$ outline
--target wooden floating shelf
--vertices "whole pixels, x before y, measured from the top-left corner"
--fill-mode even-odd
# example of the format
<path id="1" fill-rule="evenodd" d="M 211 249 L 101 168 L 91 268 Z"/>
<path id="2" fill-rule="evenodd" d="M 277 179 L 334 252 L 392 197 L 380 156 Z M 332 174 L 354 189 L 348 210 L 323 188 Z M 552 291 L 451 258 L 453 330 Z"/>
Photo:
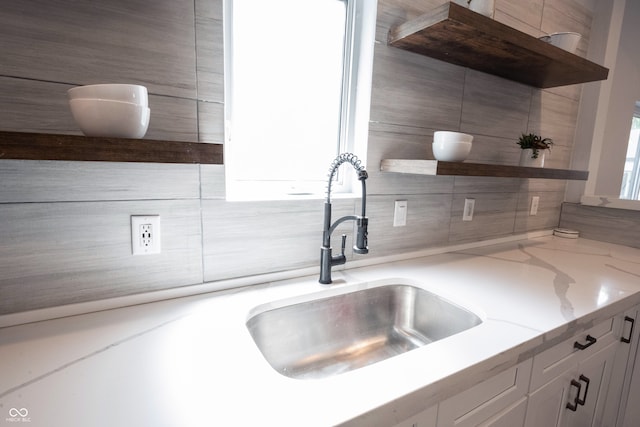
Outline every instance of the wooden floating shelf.
<path id="1" fill-rule="evenodd" d="M 7 132 L 0 131 L 0 159 L 43 160 L 130 162 L 168 163 L 213 164 L 223 164 L 223 145 L 217 144 L 141 139 L 109 138 L 37 133 Z"/>
<path id="2" fill-rule="evenodd" d="M 528 167 L 484 164 L 460 162 L 448 162 L 431 160 L 383 159 L 381 163 L 380 171 L 408 174 L 439 176 L 441 175 L 466 176 L 503 177 L 528 178 L 555 179 L 578 180 L 587 180 L 589 171 Z"/>
<path id="3" fill-rule="evenodd" d="M 491 74 L 539 88 L 547 88 L 608 79 L 608 69 L 529 35 L 513 28 L 454 3 L 447 3 L 429 13 L 390 29 L 387 43 L 392 46 Z"/>

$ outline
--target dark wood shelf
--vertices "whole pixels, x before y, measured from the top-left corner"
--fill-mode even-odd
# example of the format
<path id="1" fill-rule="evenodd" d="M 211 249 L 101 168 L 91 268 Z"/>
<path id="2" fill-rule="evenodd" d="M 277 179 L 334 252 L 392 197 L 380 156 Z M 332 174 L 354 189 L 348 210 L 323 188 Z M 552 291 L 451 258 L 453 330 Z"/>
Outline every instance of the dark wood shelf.
<path id="1" fill-rule="evenodd" d="M 381 171 L 407 174 L 428 175 L 434 176 L 438 175 L 502 177 L 529 178 L 554 179 L 579 180 L 587 180 L 589 171 L 558 169 L 484 164 L 460 162 L 448 162 L 432 160 L 383 159 L 380 168 Z"/>
<path id="2" fill-rule="evenodd" d="M 205 164 L 223 164 L 223 145 L 217 144 L 141 139 L 109 138 L 37 133 L 5 132 L 0 131 L 0 159 L 44 160 L 91 161 L 123 162 L 176 163 Z"/>
<path id="3" fill-rule="evenodd" d="M 392 46 L 491 74 L 539 88 L 547 88 L 602 80 L 606 80 L 609 70 L 606 68 L 482 15 L 454 3 L 447 3 L 429 13 L 390 29 L 387 43 Z"/>

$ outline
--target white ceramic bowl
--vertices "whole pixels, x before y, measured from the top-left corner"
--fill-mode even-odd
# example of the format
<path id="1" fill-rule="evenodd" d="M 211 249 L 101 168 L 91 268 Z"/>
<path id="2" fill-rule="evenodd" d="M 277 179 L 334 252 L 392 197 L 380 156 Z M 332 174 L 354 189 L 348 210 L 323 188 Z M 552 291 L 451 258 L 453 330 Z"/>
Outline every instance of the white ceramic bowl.
<path id="1" fill-rule="evenodd" d="M 473 136 L 468 134 L 458 132 L 446 131 L 436 131 L 434 134 L 434 139 L 432 147 L 434 156 L 437 160 L 446 161 L 464 161 L 468 156 L 472 146 Z"/>
<path id="2" fill-rule="evenodd" d="M 567 51 L 574 54 L 576 50 L 581 39 L 581 34 L 573 32 L 557 32 L 549 35 L 540 37 L 540 40 L 547 42 L 551 44 Z"/>
<path id="3" fill-rule="evenodd" d="M 435 131 L 434 134 L 434 142 L 467 142 L 471 143 L 473 139 L 473 136 L 468 134 L 458 132 L 448 131 Z"/>
<path id="4" fill-rule="evenodd" d="M 72 99 L 69 101 L 72 114 L 79 127 L 86 136 L 112 137 L 140 139 L 144 136 L 148 128 L 150 117 L 150 108 L 132 103 L 98 99 Z"/>
<path id="5" fill-rule="evenodd" d="M 471 150 L 472 144 L 471 142 L 461 141 L 455 141 L 453 142 L 433 142 L 432 148 L 434 156 L 436 160 L 453 162 L 460 161 L 464 161 L 468 156 Z"/>
<path id="6" fill-rule="evenodd" d="M 143 106 L 148 108 L 148 94 L 146 86 L 127 84 L 98 84 L 92 85 L 80 86 L 69 89 L 67 92 L 69 100 L 80 99 L 92 99 L 109 100 L 127 102 Z"/>

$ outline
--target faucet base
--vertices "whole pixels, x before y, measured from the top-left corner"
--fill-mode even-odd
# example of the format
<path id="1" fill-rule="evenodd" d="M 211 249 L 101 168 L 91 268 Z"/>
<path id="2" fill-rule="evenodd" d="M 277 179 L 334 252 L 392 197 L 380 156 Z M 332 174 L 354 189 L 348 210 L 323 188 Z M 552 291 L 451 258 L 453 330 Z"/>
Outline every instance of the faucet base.
<path id="1" fill-rule="evenodd" d="M 332 266 L 337 265 L 341 265 L 346 263 L 346 256 L 343 254 L 336 256 L 332 256 L 332 247 L 321 247 L 321 263 L 319 283 L 324 284 L 332 284 L 331 271 Z"/>

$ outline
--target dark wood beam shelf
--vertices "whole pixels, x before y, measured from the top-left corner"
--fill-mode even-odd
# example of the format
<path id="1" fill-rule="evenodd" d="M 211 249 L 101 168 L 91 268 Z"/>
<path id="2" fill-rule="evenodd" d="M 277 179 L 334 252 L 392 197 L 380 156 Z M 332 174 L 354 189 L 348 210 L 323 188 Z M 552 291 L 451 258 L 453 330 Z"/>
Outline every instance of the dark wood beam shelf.
<path id="1" fill-rule="evenodd" d="M 482 15 L 454 3 L 447 3 L 431 12 L 392 28 L 388 36 L 388 43 L 392 46 L 491 74 L 539 88 L 547 88 L 602 80 L 606 80 L 609 70 L 606 68 Z"/>
<path id="2" fill-rule="evenodd" d="M 460 162 L 448 162 L 432 160 L 383 159 L 380 168 L 381 171 L 407 174 L 430 175 L 476 176 L 554 179 L 579 180 L 587 180 L 589 171 L 528 167 L 484 164 Z"/>
<path id="3" fill-rule="evenodd" d="M 0 131 L 0 159 L 45 160 L 130 162 L 207 164 L 223 164 L 223 145 L 219 144 L 140 139 L 109 138 L 37 133 L 5 132 Z"/>

